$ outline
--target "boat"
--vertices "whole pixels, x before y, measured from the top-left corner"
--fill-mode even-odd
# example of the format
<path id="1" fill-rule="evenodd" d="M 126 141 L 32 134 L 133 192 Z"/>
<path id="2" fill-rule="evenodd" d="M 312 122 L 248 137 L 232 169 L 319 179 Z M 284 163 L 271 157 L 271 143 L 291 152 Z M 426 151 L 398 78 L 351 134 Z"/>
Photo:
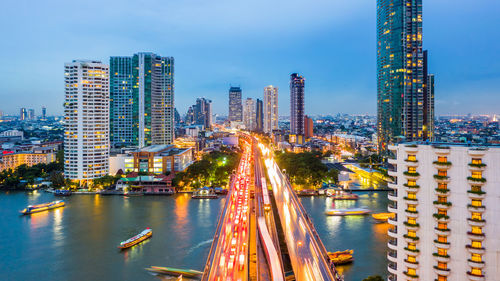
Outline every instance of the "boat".
<path id="1" fill-rule="evenodd" d="M 224 195 L 228 193 L 228 190 L 226 189 L 224 189 L 220 187 L 215 187 L 214 190 L 215 193 L 219 195 Z"/>
<path id="2" fill-rule="evenodd" d="M 148 239 L 152 236 L 152 229 L 148 227 L 149 228 L 147 228 L 137 235 L 131 238 L 120 243 L 121 244 L 117 247 L 121 249 L 126 249 L 138 244 Z"/>
<path id="3" fill-rule="evenodd" d="M 150 267 L 145 269 L 148 271 L 158 274 L 174 276 L 182 276 L 187 278 L 196 279 L 201 279 L 203 272 L 195 270 L 187 269 L 182 269 L 167 267 L 152 266 Z"/>
<path id="4" fill-rule="evenodd" d="M 62 207 L 66 205 L 65 204 L 63 200 L 57 200 L 59 201 L 55 201 L 47 203 L 35 205 L 29 205 L 29 206 L 20 212 L 24 215 L 27 215 L 35 213 L 49 210 Z"/>
<path id="5" fill-rule="evenodd" d="M 395 213 L 375 213 L 377 214 L 372 214 L 372 216 L 376 221 L 381 222 L 387 222 L 389 218 L 393 218 L 395 217 Z"/>
<path id="6" fill-rule="evenodd" d="M 213 199 L 218 198 L 218 196 L 215 192 L 214 189 L 206 187 L 202 187 L 204 188 L 197 189 L 193 194 L 192 197 L 194 199 Z"/>
<path id="7" fill-rule="evenodd" d="M 343 216 L 362 215 L 367 215 L 371 212 L 369 209 L 363 208 L 351 208 L 349 209 L 331 209 L 326 211 L 325 214 L 331 216 Z"/>
<path id="8" fill-rule="evenodd" d="M 71 196 L 72 194 L 71 190 L 55 190 L 54 193 L 55 196 Z"/>
<path id="9" fill-rule="evenodd" d="M 347 192 L 341 189 L 329 189 L 326 191 L 326 195 L 329 197 L 330 197 L 335 200 L 356 200 L 360 197 L 359 196 L 350 192 Z"/>
<path id="10" fill-rule="evenodd" d="M 297 193 L 298 196 L 313 196 L 318 195 L 318 192 L 316 190 L 312 189 L 304 189 L 302 190 L 298 190 Z"/>
<path id="11" fill-rule="evenodd" d="M 334 264 L 335 265 L 339 265 L 346 264 L 350 263 L 354 261 L 353 254 L 353 250 L 344 250 L 346 251 L 328 252 L 329 259 L 330 258 Z"/>

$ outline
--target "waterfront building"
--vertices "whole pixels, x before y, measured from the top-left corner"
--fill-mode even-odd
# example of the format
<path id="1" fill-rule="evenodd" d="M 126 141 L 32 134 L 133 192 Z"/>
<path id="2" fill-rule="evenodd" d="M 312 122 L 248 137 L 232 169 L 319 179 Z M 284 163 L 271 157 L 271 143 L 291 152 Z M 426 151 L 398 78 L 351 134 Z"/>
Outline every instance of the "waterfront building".
<path id="1" fill-rule="evenodd" d="M 140 176 L 130 175 L 126 177 L 119 179 L 116 184 L 115 191 L 126 191 L 136 193 L 141 193 L 155 195 L 172 195 L 175 191 L 175 187 L 172 186 L 172 181 L 175 176 L 174 173 L 170 175 Z"/>
<path id="2" fill-rule="evenodd" d="M 143 147 L 155 144 L 172 144 L 174 139 L 174 57 L 161 57 L 153 53 L 138 53 L 131 56 L 116 56 L 110 58 L 110 108 L 111 142 L 115 146 L 128 146 Z"/>
<path id="3" fill-rule="evenodd" d="M 429 140 L 433 139 L 434 106 L 433 99 L 434 92 L 426 89 L 433 88 L 434 76 L 430 82 L 422 47 L 422 0 L 407 1 L 397 0 L 377 0 L 377 126 L 379 151 L 386 151 L 388 144 L 404 140 L 408 141 Z M 432 86 L 425 86 L 432 81 Z M 432 97 L 427 96 L 432 93 Z"/>
<path id="4" fill-rule="evenodd" d="M 109 87 L 109 66 L 99 61 L 81 60 L 76 60 L 65 64 L 65 98 L 64 109 L 65 115 L 64 156 L 64 174 L 67 179 L 78 181 L 82 184 L 107 175 L 109 171 Z"/>
<path id="5" fill-rule="evenodd" d="M 263 101 L 259 99 L 256 99 L 256 111 L 255 130 L 258 132 L 262 132 L 263 130 Z"/>
<path id="6" fill-rule="evenodd" d="M 20 111 L 20 120 L 23 121 L 27 120 L 28 118 L 28 113 L 26 108 L 21 108 Z"/>
<path id="7" fill-rule="evenodd" d="M 290 135 L 302 136 L 305 134 L 304 119 L 304 95 L 305 79 L 297 73 L 293 73 L 290 77 L 290 100 L 291 104 L 290 109 Z"/>
<path id="8" fill-rule="evenodd" d="M 248 130 L 254 130 L 256 127 L 256 105 L 255 100 L 251 98 L 246 98 L 245 103 L 243 114 L 244 118 L 243 117 L 245 128 Z"/>
<path id="9" fill-rule="evenodd" d="M 472 280 L 498 280 L 500 240 L 499 236 L 500 224 L 498 217 L 500 213 L 500 177 L 498 171 L 500 167 L 500 146 L 474 146 L 463 144 L 404 143 L 394 146 L 387 147 L 397 155 L 388 161 L 393 167 L 388 173 L 396 180 L 388 186 L 393 190 L 387 195 L 391 202 L 387 209 L 397 215 L 389 221 L 388 263 L 389 280 L 437 280 L 441 281 Z"/>
<path id="10" fill-rule="evenodd" d="M 126 173 L 131 172 L 141 172 L 155 174 L 163 174 L 166 172 L 170 172 L 174 173 L 183 171 L 192 164 L 194 160 L 192 148 L 177 148 L 173 145 L 154 145 L 126 152 L 122 154 L 112 155 L 110 158 L 110 175 L 115 175 L 120 170 Z"/>
<path id="11" fill-rule="evenodd" d="M 305 130 L 304 128 L 305 134 L 305 138 L 308 139 L 314 136 L 313 130 L 314 126 L 314 123 L 312 119 L 306 115 L 304 119 L 304 124 Z"/>
<path id="12" fill-rule="evenodd" d="M 274 130 L 278 129 L 278 88 L 271 85 L 264 88 L 263 108 L 264 118 L 264 132 L 269 134 Z"/>
<path id="13" fill-rule="evenodd" d="M 47 164 L 56 161 L 56 154 L 52 148 L 37 148 L 30 151 L 25 151 L 10 153 L 6 153 L 0 154 L 0 172 L 5 170 L 14 169 L 21 165 L 31 166 L 42 163 Z"/>
<path id="14" fill-rule="evenodd" d="M 242 115 L 243 111 L 242 102 L 242 91 L 240 87 L 230 87 L 229 94 L 229 111 L 228 120 L 231 121 L 237 122 L 241 122 L 243 121 L 243 117 Z"/>

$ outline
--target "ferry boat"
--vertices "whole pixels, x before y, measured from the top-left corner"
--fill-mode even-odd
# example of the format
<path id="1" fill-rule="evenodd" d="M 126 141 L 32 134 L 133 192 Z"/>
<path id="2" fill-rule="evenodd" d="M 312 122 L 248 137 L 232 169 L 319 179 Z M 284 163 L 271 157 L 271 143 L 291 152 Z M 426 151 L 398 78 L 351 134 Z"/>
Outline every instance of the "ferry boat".
<path id="1" fill-rule="evenodd" d="M 186 277 L 192 279 L 201 279 L 203 272 L 195 270 L 189 269 L 182 269 L 167 267 L 152 266 L 148 268 L 146 268 L 147 271 L 152 272 L 158 274 L 174 276 L 181 276 Z"/>
<path id="2" fill-rule="evenodd" d="M 218 196 L 212 188 L 209 188 L 206 187 L 198 189 L 193 193 L 192 198 L 195 199 L 214 199 L 218 198 Z"/>
<path id="3" fill-rule="evenodd" d="M 65 205 L 64 201 L 60 200 L 56 201 L 53 201 L 53 202 L 35 205 L 29 205 L 28 207 L 21 211 L 21 212 L 23 215 L 27 215 L 39 212 L 46 211 L 52 209 L 59 208 L 65 206 Z"/>
<path id="4" fill-rule="evenodd" d="M 359 196 L 350 192 L 347 192 L 341 189 L 330 189 L 326 191 L 326 195 L 329 197 L 330 197 L 335 200 L 356 200 L 360 197 Z"/>
<path id="5" fill-rule="evenodd" d="M 319 194 L 316 190 L 312 189 L 305 189 L 301 190 L 298 190 L 297 193 L 298 196 L 314 196 Z"/>
<path id="6" fill-rule="evenodd" d="M 131 238 L 120 243 L 121 244 L 117 247 L 121 249 L 126 249 L 131 247 L 142 242 L 147 239 L 149 239 L 152 235 L 152 229 L 150 229 L 149 227 L 137 235 Z"/>
<path id="7" fill-rule="evenodd" d="M 372 214 L 372 217 L 378 222 L 387 222 L 389 218 L 393 218 L 395 217 L 395 213 L 375 213 L 377 214 Z"/>
<path id="8" fill-rule="evenodd" d="M 353 254 L 353 250 L 344 250 L 346 251 L 328 252 L 329 259 L 330 258 L 334 264 L 335 265 L 341 265 L 351 263 L 354 261 Z"/>
<path id="9" fill-rule="evenodd" d="M 369 209 L 363 208 L 351 208 L 349 209 L 331 209 L 326 211 L 325 214 L 329 216 L 343 216 L 362 215 L 367 215 L 371 212 Z"/>
<path id="10" fill-rule="evenodd" d="M 55 196 L 71 196 L 72 194 L 71 190 L 55 190 L 54 193 Z"/>

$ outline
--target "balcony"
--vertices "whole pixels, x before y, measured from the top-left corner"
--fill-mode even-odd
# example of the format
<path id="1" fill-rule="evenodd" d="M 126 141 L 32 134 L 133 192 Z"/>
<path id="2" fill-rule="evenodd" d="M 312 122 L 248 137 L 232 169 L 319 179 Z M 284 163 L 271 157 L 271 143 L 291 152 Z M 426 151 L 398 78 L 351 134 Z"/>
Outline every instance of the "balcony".
<path id="1" fill-rule="evenodd" d="M 483 227 L 486 225 L 486 220 L 482 219 L 476 219 L 468 218 L 467 220 L 470 226 L 474 226 Z"/>
<path id="2" fill-rule="evenodd" d="M 435 168 L 440 169 L 446 169 L 446 170 L 451 168 L 452 164 L 451 162 L 447 161 L 448 162 L 434 161 L 433 164 Z"/>
<path id="3" fill-rule="evenodd" d="M 389 240 L 387 245 L 389 249 L 394 250 L 396 251 L 397 249 L 397 239 L 391 239 Z"/>
<path id="4" fill-rule="evenodd" d="M 478 275 L 472 274 L 469 270 L 467 273 L 469 280 L 474 281 L 484 281 L 486 280 L 484 275 Z"/>
<path id="5" fill-rule="evenodd" d="M 445 269 L 437 267 L 439 266 L 435 266 L 433 267 L 436 273 L 436 274 L 444 276 L 448 276 L 450 273 L 450 269 Z"/>
<path id="6" fill-rule="evenodd" d="M 443 249 L 450 249 L 450 243 L 448 242 L 441 242 L 437 240 L 434 240 L 434 242 L 435 246 Z"/>
<path id="7" fill-rule="evenodd" d="M 388 264 L 388 268 L 387 266 L 389 272 L 392 274 L 398 275 L 397 274 L 397 263 L 391 262 L 389 262 Z"/>
<path id="8" fill-rule="evenodd" d="M 409 179 L 416 180 L 420 177 L 420 174 L 417 172 L 411 172 L 405 171 L 403 174 Z"/>
<path id="9" fill-rule="evenodd" d="M 406 234 L 402 236 L 404 237 L 406 242 L 411 243 L 418 243 L 420 239 L 418 238 L 420 237 L 415 237 L 409 236 Z"/>
<path id="10" fill-rule="evenodd" d="M 450 152 L 450 147 L 448 146 L 434 146 L 433 149 L 434 147 L 434 152 L 439 155 L 448 155 Z"/>
<path id="11" fill-rule="evenodd" d="M 450 217 L 447 215 L 435 213 L 434 215 L 433 213 L 433 217 L 437 220 L 435 221 L 447 223 L 450 221 Z"/>
<path id="12" fill-rule="evenodd" d="M 413 262 L 409 261 L 406 258 L 404 261 L 406 267 L 417 269 L 418 267 L 418 263 L 419 265 L 418 261 Z"/>
<path id="13" fill-rule="evenodd" d="M 485 252 L 486 252 L 484 247 L 478 248 L 472 247 L 471 245 L 467 245 L 466 248 L 470 253 L 477 254 L 485 254 Z"/>
<path id="14" fill-rule="evenodd" d="M 408 192 L 417 192 L 419 190 L 420 186 L 418 185 L 411 186 L 407 184 L 403 184 L 404 187 L 405 185 L 405 190 Z"/>
<path id="15" fill-rule="evenodd" d="M 450 190 L 448 189 L 444 189 L 436 188 L 435 190 L 435 194 L 439 196 L 449 196 L 450 194 Z"/>
<path id="16" fill-rule="evenodd" d="M 473 157 L 481 157 L 485 155 L 487 151 L 487 148 L 472 148 L 468 150 L 469 155 Z"/>
<path id="17" fill-rule="evenodd" d="M 469 204 L 467 208 L 468 208 L 468 211 L 472 212 L 476 212 L 483 213 L 485 210 L 486 209 L 485 206 L 474 206 L 470 204 Z"/>
<path id="18" fill-rule="evenodd" d="M 398 146 L 396 145 L 388 145 L 388 150 L 393 151 L 397 151 Z"/>
<path id="19" fill-rule="evenodd" d="M 486 192 L 482 191 L 478 191 L 468 190 L 467 193 L 470 199 L 476 199 L 481 200 L 486 198 Z"/>
<path id="20" fill-rule="evenodd" d="M 406 271 L 402 272 L 407 276 L 407 280 L 414 281 L 419 281 L 419 276 L 417 275 L 410 274 Z"/>
<path id="21" fill-rule="evenodd" d="M 388 169 L 388 174 L 389 176 L 397 178 L 398 174 L 397 171 L 389 170 Z"/>
<path id="22" fill-rule="evenodd" d="M 415 231 L 419 229 L 420 225 L 418 223 L 412 224 L 414 223 L 409 223 L 406 221 L 405 220 L 404 224 L 408 230 L 415 230 Z"/>
<path id="23" fill-rule="evenodd" d="M 396 263 L 397 261 L 397 252 L 395 251 L 389 250 L 387 253 L 387 259 L 391 262 L 392 262 Z"/>
<path id="24" fill-rule="evenodd" d="M 486 167 L 486 164 L 482 163 L 481 164 L 477 164 L 469 163 L 468 166 L 469 166 L 469 170 L 474 171 L 484 171 Z"/>
<path id="25" fill-rule="evenodd" d="M 405 159 L 405 165 L 409 167 L 417 167 L 419 163 L 418 164 L 418 160 L 413 160 Z"/>
<path id="26" fill-rule="evenodd" d="M 435 233 L 438 235 L 446 236 L 450 235 L 450 231 L 451 233 L 450 229 L 446 228 L 448 229 L 442 229 L 435 227 L 437 228 L 433 228 L 435 229 Z"/>
<path id="27" fill-rule="evenodd" d="M 418 145 L 414 144 L 409 144 L 404 146 L 406 147 L 404 148 L 407 153 L 411 153 L 413 154 L 418 152 Z"/>
<path id="28" fill-rule="evenodd" d="M 447 183 L 451 180 L 450 179 L 448 176 L 444 176 L 436 174 L 433 176 L 436 181 L 439 182 L 443 183 Z"/>
<path id="29" fill-rule="evenodd" d="M 486 179 L 485 178 L 481 178 L 467 177 L 468 183 L 471 185 L 484 185 L 486 183 Z"/>
<path id="30" fill-rule="evenodd" d="M 397 165 L 397 159 L 391 158 L 389 158 L 388 161 L 388 163 L 393 165 Z"/>
<path id="31" fill-rule="evenodd" d="M 467 231 L 468 237 L 469 239 L 479 241 L 483 241 L 485 238 L 485 234 L 483 233 L 480 234 L 471 232 L 470 230 L 468 233 Z"/>
<path id="32" fill-rule="evenodd" d="M 397 216 L 394 218 L 388 218 L 388 221 L 387 222 L 392 225 L 397 226 Z"/>
<path id="33" fill-rule="evenodd" d="M 389 213 L 390 212 L 393 213 L 397 213 L 397 204 L 389 204 L 387 209 Z"/>
<path id="34" fill-rule="evenodd" d="M 441 255 L 437 253 L 433 253 L 433 255 L 436 260 L 436 261 L 446 263 L 450 262 L 450 256 L 448 255 Z"/>
<path id="35" fill-rule="evenodd" d="M 408 203 L 414 204 L 418 204 L 418 199 L 416 198 L 410 198 L 405 196 L 403 199 L 407 201 L 408 201 Z"/>
<path id="36" fill-rule="evenodd" d="M 392 189 L 398 189 L 398 185 L 394 183 L 388 182 L 388 187 Z"/>
<path id="37" fill-rule="evenodd" d="M 405 214 L 406 216 L 414 218 L 418 218 L 418 211 L 415 211 L 405 210 Z"/>
<path id="38" fill-rule="evenodd" d="M 390 227 L 388 230 L 388 236 L 389 236 L 393 238 L 398 238 L 397 233 L 397 228 L 396 226 L 394 227 Z"/>
<path id="39" fill-rule="evenodd" d="M 437 208 L 446 209 L 446 210 L 450 208 L 452 205 L 452 203 L 451 202 L 447 202 L 433 201 L 433 203 Z"/>
<path id="40" fill-rule="evenodd" d="M 398 200 L 397 196 L 397 192 L 389 192 L 388 195 L 388 199 L 392 201 L 396 201 Z"/>
<path id="41" fill-rule="evenodd" d="M 485 262 L 483 261 L 474 261 L 470 259 L 468 259 L 468 264 L 470 267 L 479 268 L 484 268 L 485 266 Z"/>

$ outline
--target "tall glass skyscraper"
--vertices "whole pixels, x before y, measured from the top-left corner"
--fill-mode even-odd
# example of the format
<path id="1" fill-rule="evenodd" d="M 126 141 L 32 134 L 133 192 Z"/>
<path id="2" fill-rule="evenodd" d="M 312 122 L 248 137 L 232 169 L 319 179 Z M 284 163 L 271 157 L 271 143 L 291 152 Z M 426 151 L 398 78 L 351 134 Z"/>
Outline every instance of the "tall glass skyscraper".
<path id="1" fill-rule="evenodd" d="M 229 114 L 228 119 L 229 121 L 242 122 L 243 120 L 243 116 L 242 95 L 242 91 L 240 87 L 230 87 L 229 94 Z"/>
<path id="2" fill-rule="evenodd" d="M 387 144 L 403 140 L 411 141 L 432 139 L 432 126 L 429 122 L 433 123 L 434 117 L 433 103 L 428 103 L 430 92 L 425 84 L 428 75 L 424 71 L 424 56 L 422 48 L 422 0 L 377 0 L 377 112 L 378 118 L 377 127 L 379 150 L 383 151 L 387 150 Z M 432 110 L 424 108 L 432 105 Z"/>
<path id="3" fill-rule="evenodd" d="M 110 105 L 111 143 L 115 146 L 133 146 L 142 147 L 155 144 L 171 144 L 174 139 L 174 57 L 162 57 L 152 53 L 138 53 L 130 57 L 110 57 Z"/>
<path id="4" fill-rule="evenodd" d="M 264 88 L 263 108 L 264 116 L 264 133 L 270 133 L 274 130 L 278 129 L 278 88 L 271 85 Z"/>
<path id="5" fill-rule="evenodd" d="M 304 97 L 305 79 L 297 73 L 292 73 L 290 79 L 290 100 L 291 104 L 290 109 L 291 110 L 290 117 L 290 134 L 295 135 L 305 135 L 304 120 Z"/>

